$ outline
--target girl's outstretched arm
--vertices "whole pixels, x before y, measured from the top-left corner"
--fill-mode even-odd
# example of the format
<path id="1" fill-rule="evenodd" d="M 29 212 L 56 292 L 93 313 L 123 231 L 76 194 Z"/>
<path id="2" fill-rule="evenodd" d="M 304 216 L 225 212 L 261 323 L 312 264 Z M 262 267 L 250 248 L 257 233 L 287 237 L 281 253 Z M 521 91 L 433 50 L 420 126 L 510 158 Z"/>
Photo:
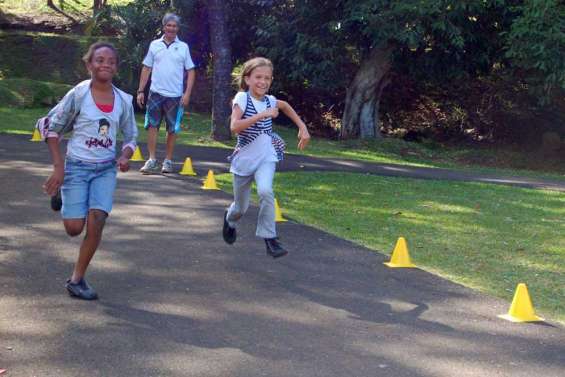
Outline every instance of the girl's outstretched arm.
<path id="1" fill-rule="evenodd" d="M 285 101 L 277 100 L 277 107 L 288 117 L 292 120 L 299 129 L 298 136 L 299 141 L 298 146 L 299 150 L 303 150 L 306 147 L 310 140 L 310 135 L 305 124 L 298 115 L 292 107 Z"/>
<path id="2" fill-rule="evenodd" d="M 230 127 L 231 131 L 237 134 L 259 121 L 266 118 L 276 118 L 278 115 L 278 109 L 275 107 L 266 109 L 266 110 L 251 117 L 242 120 L 243 110 L 236 103 L 232 108 Z"/>

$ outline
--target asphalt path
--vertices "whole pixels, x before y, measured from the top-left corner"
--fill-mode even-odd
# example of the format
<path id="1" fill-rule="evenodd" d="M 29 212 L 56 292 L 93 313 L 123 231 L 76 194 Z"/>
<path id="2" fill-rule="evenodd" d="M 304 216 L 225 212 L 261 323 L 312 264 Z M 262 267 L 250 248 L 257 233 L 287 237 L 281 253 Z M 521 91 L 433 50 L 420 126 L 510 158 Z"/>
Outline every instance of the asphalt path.
<path id="1" fill-rule="evenodd" d="M 147 376 L 320 376 L 327 377 L 364 376 L 465 377 L 469 376 L 562 377 L 565 373 L 565 329 L 556 323 L 516 324 L 496 318 L 508 310 L 509 303 L 468 289 L 418 269 L 387 269 L 383 255 L 294 221 L 277 225 L 281 238 L 291 254 L 276 261 L 266 256 L 263 243 L 253 236 L 257 209 L 253 206 L 242 222 L 237 242 L 231 246 L 224 243 L 221 236 L 222 215 L 231 198 L 226 192 L 200 190 L 201 178 L 184 177 L 144 176 L 134 171 L 120 175 L 114 208 L 87 277 L 101 297 L 97 302 L 85 302 L 69 298 L 63 287 L 76 258 L 80 239 L 66 237 L 58 214 L 51 211 L 40 186 L 51 170 L 46 147 L 17 136 L 0 135 L 0 180 L 2 184 L 2 205 L 0 209 L 0 365 L 8 377 Z M 210 167 L 225 168 L 225 161 L 193 159 L 200 174 Z"/>

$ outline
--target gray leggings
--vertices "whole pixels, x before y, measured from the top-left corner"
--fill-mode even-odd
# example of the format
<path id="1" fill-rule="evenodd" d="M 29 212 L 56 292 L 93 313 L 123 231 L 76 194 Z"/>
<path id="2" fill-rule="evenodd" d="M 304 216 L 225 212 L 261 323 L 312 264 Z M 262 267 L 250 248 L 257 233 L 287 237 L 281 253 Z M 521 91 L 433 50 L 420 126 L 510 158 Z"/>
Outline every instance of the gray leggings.
<path id="1" fill-rule="evenodd" d="M 254 179 L 257 186 L 257 193 L 259 197 L 259 211 L 256 232 L 256 236 L 262 238 L 276 238 L 273 182 L 276 166 L 276 162 L 263 162 L 257 169 L 253 175 L 245 176 L 241 176 L 234 174 L 233 184 L 234 200 L 228 210 L 227 219 L 230 226 L 235 228 L 239 219 L 244 215 L 249 206 L 251 186 Z"/>

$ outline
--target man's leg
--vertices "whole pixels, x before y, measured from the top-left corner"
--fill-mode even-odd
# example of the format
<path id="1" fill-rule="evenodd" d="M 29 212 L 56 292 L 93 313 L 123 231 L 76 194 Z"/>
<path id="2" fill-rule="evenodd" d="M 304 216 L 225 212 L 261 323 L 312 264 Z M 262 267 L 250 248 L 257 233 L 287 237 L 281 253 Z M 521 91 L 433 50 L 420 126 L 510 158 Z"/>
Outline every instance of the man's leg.
<path id="1" fill-rule="evenodd" d="M 175 97 L 171 98 L 168 98 L 164 101 L 163 106 L 163 111 L 165 119 L 167 131 L 166 146 L 166 160 L 172 161 L 173 152 L 177 136 L 177 134 L 181 129 L 181 124 L 183 119 L 184 113 L 184 109 L 181 105 L 180 100 L 181 102 L 181 97 Z"/>
<path id="2" fill-rule="evenodd" d="M 149 127 L 147 131 L 147 145 L 149 153 L 149 159 L 156 160 L 156 150 L 158 135 L 158 128 L 154 127 Z"/>
<path id="3" fill-rule="evenodd" d="M 177 135 L 174 133 L 167 132 L 166 145 L 166 159 L 172 161 L 172 157 L 175 144 Z"/>
<path id="4" fill-rule="evenodd" d="M 147 102 L 146 107 L 145 122 L 144 127 L 147 131 L 147 145 L 149 153 L 149 158 L 140 170 L 143 174 L 149 174 L 158 172 L 158 166 L 156 158 L 156 149 L 157 145 L 159 128 L 163 115 L 163 111 L 162 106 L 164 102 L 165 98 L 154 92 L 150 92 Z"/>

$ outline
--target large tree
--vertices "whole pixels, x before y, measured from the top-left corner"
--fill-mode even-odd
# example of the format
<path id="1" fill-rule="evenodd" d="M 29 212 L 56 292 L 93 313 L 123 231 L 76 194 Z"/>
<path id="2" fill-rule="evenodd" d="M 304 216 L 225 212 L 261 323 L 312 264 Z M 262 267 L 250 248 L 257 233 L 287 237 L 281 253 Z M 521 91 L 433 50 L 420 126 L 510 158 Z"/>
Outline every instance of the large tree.
<path id="1" fill-rule="evenodd" d="M 93 0 L 93 16 L 96 17 L 104 8 L 107 4 L 107 0 Z"/>
<path id="2" fill-rule="evenodd" d="M 47 6 L 56 12 L 67 18 L 74 24 L 78 24 L 78 20 L 61 9 L 54 4 L 53 0 L 47 0 Z"/>
<path id="3" fill-rule="evenodd" d="M 490 69 L 494 58 L 501 55 L 500 32 L 505 25 L 504 16 L 505 0 L 461 1 L 431 0 L 347 0 L 337 1 L 313 0 L 279 1 L 272 15 L 262 20 L 258 36 L 263 52 L 275 60 L 277 67 L 281 67 L 292 81 L 304 83 L 306 89 L 325 85 L 329 90 L 338 86 L 346 87 L 345 102 L 340 131 L 341 139 L 379 137 L 379 107 L 382 91 L 391 82 L 389 74 L 394 67 L 405 66 L 410 70 L 426 73 L 431 77 L 436 72 L 445 80 L 458 74 L 471 74 Z"/>
<path id="4" fill-rule="evenodd" d="M 229 117 L 231 110 L 230 105 L 230 100 L 232 92 L 231 85 L 231 73 L 232 69 L 231 50 L 226 18 L 226 3 L 222 0 L 208 0 L 207 3 L 208 21 L 209 21 L 213 68 L 213 84 L 212 135 L 215 140 L 228 140 L 231 136 L 229 121 Z"/>

